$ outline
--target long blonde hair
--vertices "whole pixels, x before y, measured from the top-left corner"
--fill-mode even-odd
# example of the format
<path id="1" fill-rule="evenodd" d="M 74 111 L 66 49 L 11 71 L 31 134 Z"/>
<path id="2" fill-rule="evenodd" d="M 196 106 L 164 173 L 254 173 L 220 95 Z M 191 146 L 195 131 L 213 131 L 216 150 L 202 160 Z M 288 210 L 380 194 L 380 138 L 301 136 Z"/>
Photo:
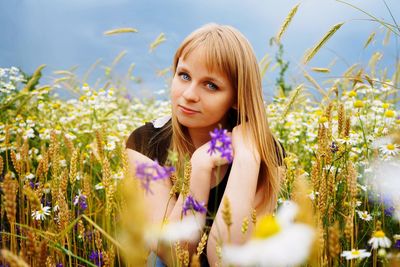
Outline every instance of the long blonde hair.
<path id="1" fill-rule="evenodd" d="M 206 66 L 211 71 L 215 69 L 224 71 L 230 80 L 231 84 L 236 91 L 237 115 L 236 125 L 243 121 L 247 123 L 243 125 L 249 128 L 250 136 L 255 142 L 260 153 L 261 159 L 261 163 L 258 181 L 258 187 L 265 185 L 265 192 L 263 203 L 267 203 L 267 211 L 272 212 L 276 206 L 277 199 L 280 188 L 280 179 L 278 171 L 278 167 L 282 164 L 282 148 L 271 133 L 268 123 L 267 116 L 263 99 L 261 77 L 256 57 L 250 44 L 246 38 L 237 30 L 231 26 L 219 25 L 213 23 L 205 25 L 191 33 L 182 43 L 175 53 L 173 64 L 173 73 L 175 74 L 178 62 L 181 57 L 184 58 L 197 48 L 200 47 L 204 49 L 205 53 Z M 194 147 L 187 132 L 186 128 L 178 122 L 175 116 L 172 116 L 172 130 L 171 149 L 177 152 L 180 158 L 179 162 L 184 162 L 184 156 L 194 152 Z"/>

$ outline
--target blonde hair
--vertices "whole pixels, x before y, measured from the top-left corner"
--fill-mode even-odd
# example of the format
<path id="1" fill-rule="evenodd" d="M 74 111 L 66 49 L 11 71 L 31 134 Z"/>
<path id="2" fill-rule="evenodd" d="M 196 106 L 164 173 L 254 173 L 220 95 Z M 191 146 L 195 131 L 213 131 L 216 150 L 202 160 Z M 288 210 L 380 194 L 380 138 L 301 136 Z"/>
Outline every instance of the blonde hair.
<path id="1" fill-rule="evenodd" d="M 256 57 L 250 44 L 246 38 L 237 30 L 230 26 L 213 24 L 204 25 L 187 36 L 175 53 L 173 64 L 173 73 L 175 74 L 178 62 L 181 57 L 184 58 L 197 48 L 201 47 L 205 53 L 205 59 L 207 68 L 211 71 L 215 69 L 225 72 L 236 92 L 237 116 L 236 125 L 242 122 L 247 122 L 242 126 L 249 128 L 251 136 L 255 142 L 260 153 L 261 159 L 261 163 L 258 181 L 258 187 L 264 184 L 266 188 L 263 203 L 267 203 L 267 211 L 272 212 L 276 206 L 278 195 L 280 188 L 280 179 L 278 171 L 278 167 L 282 164 L 282 149 L 270 131 L 263 99 L 261 77 Z M 184 162 L 185 155 L 193 153 L 195 149 L 188 135 L 186 128 L 178 122 L 175 116 L 172 116 L 172 130 L 171 149 L 177 152 L 180 158 L 179 162 Z"/>

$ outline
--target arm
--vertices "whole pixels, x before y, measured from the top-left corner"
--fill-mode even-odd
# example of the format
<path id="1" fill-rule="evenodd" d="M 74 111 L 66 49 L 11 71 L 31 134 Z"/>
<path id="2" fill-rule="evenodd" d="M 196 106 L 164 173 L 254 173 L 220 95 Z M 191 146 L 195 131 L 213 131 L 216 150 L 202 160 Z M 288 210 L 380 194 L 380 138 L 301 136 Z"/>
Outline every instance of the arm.
<path id="1" fill-rule="evenodd" d="M 250 140 L 246 143 L 243 137 L 243 128 L 237 125 L 232 132 L 232 142 L 234 153 L 234 158 L 226 189 L 225 190 L 222 201 L 211 229 L 209 239 L 207 246 L 207 254 L 210 265 L 213 266 L 218 261 L 218 257 L 216 253 L 216 247 L 219 242 L 225 243 L 230 242 L 236 244 L 242 243 L 250 237 L 252 230 L 251 228 L 252 224 L 249 224 L 249 228 L 245 237 L 241 231 L 242 222 L 245 217 L 249 218 L 254 206 L 260 163 L 260 157 L 258 151 Z M 232 222 L 229 233 L 222 216 L 223 204 L 224 198 L 228 198 L 231 206 Z"/>
<path id="2" fill-rule="evenodd" d="M 170 196 L 170 191 L 172 187 L 172 182 L 168 179 L 152 182 L 151 187 L 153 194 L 144 194 L 144 199 L 145 203 L 151 223 L 156 223 L 161 224 L 164 217 L 170 222 L 179 221 L 182 216 L 182 210 L 185 199 L 180 195 L 177 200 L 173 197 L 169 202 Z M 192 169 L 190 177 L 190 186 L 189 193 L 198 201 L 203 201 L 207 204 L 210 188 L 210 183 L 213 169 L 216 164 L 222 164 L 221 159 L 216 155 L 210 157 L 206 152 L 210 144 L 206 143 L 195 151 L 191 158 Z M 132 149 L 128 149 L 128 156 L 131 173 L 135 172 L 136 162 L 152 162 L 152 160 L 140 153 Z M 173 259 L 171 257 L 171 246 L 160 246 L 156 243 L 149 245 L 153 251 L 157 251 L 157 255 L 166 263 L 171 263 Z M 206 215 L 197 213 L 193 214 L 189 212 L 186 216 L 195 216 L 201 230 L 205 223 Z M 188 245 L 189 251 L 194 251 L 201 237 L 200 234 Z"/>

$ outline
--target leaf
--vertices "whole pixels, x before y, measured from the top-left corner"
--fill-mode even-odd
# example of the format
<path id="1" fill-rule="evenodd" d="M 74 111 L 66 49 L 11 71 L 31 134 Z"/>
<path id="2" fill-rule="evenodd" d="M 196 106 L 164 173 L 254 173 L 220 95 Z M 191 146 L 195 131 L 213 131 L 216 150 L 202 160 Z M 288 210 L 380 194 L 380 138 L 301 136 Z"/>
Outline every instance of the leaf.
<path id="1" fill-rule="evenodd" d="M 303 61 L 304 64 L 307 64 L 315 55 L 321 48 L 341 27 L 344 23 L 345 22 L 341 23 L 340 23 L 333 26 L 323 37 L 312 49 L 305 54 Z"/>

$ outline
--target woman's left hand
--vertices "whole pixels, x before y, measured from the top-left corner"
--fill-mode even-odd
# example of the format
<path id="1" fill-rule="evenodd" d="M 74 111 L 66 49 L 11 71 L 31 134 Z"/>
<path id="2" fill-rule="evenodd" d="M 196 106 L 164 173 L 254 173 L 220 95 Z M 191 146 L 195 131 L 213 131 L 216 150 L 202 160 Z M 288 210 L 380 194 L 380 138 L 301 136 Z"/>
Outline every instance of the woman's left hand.
<path id="1" fill-rule="evenodd" d="M 236 126 L 235 126 L 232 131 L 232 145 L 234 156 L 234 158 L 241 156 L 247 157 L 252 156 L 255 160 L 259 162 L 260 160 L 260 154 L 254 139 L 248 127 L 244 127 L 242 126 L 244 125 L 240 124 Z"/>

